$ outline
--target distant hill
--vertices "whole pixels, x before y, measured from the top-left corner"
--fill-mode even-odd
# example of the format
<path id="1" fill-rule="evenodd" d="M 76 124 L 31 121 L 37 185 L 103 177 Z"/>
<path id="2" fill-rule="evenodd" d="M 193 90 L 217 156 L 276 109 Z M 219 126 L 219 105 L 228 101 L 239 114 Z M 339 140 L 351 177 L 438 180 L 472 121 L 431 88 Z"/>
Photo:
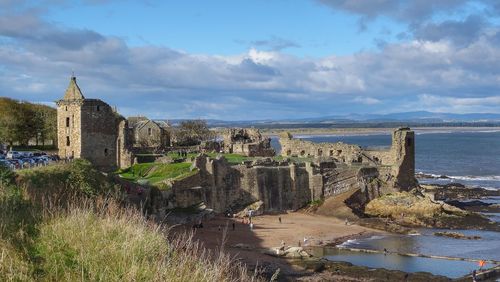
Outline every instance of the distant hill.
<path id="1" fill-rule="evenodd" d="M 252 126 L 266 128 L 291 127 L 291 128 L 304 127 L 314 127 L 318 128 L 323 127 L 391 127 L 403 125 L 414 126 L 500 126 L 500 114 L 490 113 L 469 113 L 465 114 L 443 113 L 439 113 L 424 111 L 416 111 L 412 112 L 406 112 L 386 114 L 359 114 L 337 115 L 298 119 L 283 119 L 271 120 L 272 119 L 261 120 L 231 121 L 208 119 L 207 122 L 210 127 L 247 127 Z M 168 120 L 174 125 L 179 124 L 182 120 Z"/>

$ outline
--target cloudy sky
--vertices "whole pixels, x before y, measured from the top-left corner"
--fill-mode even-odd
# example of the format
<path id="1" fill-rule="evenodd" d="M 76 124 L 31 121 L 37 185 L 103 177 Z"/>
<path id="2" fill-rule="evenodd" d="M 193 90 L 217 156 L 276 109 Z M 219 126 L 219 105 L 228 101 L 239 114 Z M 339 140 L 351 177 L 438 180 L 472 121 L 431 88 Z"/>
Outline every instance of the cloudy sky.
<path id="1" fill-rule="evenodd" d="M 458 113 L 485 112 L 500 113 L 500 1 L 496 0 L 199 0 L 139 0 L 39 0 L 0 0 L 0 95 L 41 103 L 50 103 L 62 97 L 73 70 L 86 98 L 99 98 L 116 107 L 126 116 L 142 114 L 154 118 L 208 118 L 232 120 L 296 118 L 355 113 L 389 113 L 421 110 Z"/>

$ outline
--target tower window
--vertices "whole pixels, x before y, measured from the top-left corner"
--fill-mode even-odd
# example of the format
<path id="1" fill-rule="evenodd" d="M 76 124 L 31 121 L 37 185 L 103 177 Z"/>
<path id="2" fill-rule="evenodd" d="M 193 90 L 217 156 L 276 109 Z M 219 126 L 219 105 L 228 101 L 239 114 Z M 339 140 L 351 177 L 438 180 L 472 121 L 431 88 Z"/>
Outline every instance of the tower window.
<path id="1" fill-rule="evenodd" d="M 68 116 L 66 119 L 66 127 L 70 127 L 70 119 Z"/>
<path id="2" fill-rule="evenodd" d="M 70 146 L 70 138 L 68 135 L 66 138 L 66 146 Z"/>
<path id="3" fill-rule="evenodd" d="M 152 134 L 152 129 L 150 128 L 148 128 L 148 135 L 151 136 Z"/>
<path id="4" fill-rule="evenodd" d="M 96 110 L 99 111 L 100 111 L 100 107 L 101 106 L 97 105 Z"/>
<path id="5" fill-rule="evenodd" d="M 66 105 L 65 110 L 66 111 L 68 111 L 68 107 Z"/>
<path id="6" fill-rule="evenodd" d="M 108 150 L 106 147 L 104 150 L 104 155 L 107 156 L 108 156 Z"/>

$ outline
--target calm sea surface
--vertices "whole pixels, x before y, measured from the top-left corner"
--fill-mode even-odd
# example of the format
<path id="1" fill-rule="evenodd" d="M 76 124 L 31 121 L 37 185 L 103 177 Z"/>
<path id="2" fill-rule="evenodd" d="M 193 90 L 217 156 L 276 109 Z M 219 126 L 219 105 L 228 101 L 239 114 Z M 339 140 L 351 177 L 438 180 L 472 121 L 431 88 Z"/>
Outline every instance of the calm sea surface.
<path id="1" fill-rule="evenodd" d="M 446 175 L 451 179 L 437 179 L 421 180 L 421 182 L 443 183 L 456 182 L 468 185 L 486 187 L 500 189 L 500 131 L 474 132 L 455 132 L 421 133 L 417 132 L 415 144 L 416 148 L 416 171 L 436 175 Z M 389 147 L 391 143 L 391 135 L 385 135 L 337 136 L 300 136 L 295 137 L 314 142 L 336 142 L 340 141 L 351 144 L 357 144 L 363 147 Z M 272 144 L 279 151 L 279 144 L 276 138 L 274 138 Z"/>

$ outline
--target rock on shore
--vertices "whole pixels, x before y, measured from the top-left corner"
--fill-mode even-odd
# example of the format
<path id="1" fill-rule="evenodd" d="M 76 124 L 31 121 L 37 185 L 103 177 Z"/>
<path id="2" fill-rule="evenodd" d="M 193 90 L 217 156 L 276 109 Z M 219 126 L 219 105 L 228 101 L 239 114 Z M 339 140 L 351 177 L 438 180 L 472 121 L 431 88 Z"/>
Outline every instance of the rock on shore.
<path id="1" fill-rule="evenodd" d="M 465 211 L 459 208 L 440 202 L 436 202 L 427 197 L 411 192 L 397 192 L 399 193 L 388 194 L 370 201 L 365 208 L 365 212 L 368 216 L 387 218 L 391 219 L 405 226 L 451 228 L 475 229 L 500 230 L 498 224 L 492 222 L 487 218 L 477 213 Z"/>

